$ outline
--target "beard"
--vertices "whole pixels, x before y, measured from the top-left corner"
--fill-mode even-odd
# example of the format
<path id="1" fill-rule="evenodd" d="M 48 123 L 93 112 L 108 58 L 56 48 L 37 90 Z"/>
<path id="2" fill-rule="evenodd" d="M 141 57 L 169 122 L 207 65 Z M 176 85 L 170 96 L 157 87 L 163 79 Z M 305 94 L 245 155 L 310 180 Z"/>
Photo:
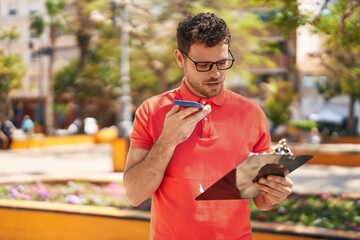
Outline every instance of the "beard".
<path id="1" fill-rule="evenodd" d="M 218 95 L 221 91 L 223 87 L 223 84 L 225 76 L 221 76 L 223 77 L 215 78 L 210 78 L 204 81 L 200 82 L 191 78 L 187 78 L 187 82 L 188 86 L 193 93 L 194 94 L 201 97 L 208 98 L 214 97 Z"/>

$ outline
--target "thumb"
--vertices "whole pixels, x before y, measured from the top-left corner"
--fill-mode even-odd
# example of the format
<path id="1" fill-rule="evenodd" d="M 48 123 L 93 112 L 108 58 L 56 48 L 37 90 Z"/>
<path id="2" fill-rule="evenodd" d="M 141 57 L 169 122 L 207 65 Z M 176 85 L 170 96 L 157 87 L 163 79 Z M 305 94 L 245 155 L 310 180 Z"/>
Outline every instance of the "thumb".
<path id="1" fill-rule="evenodd" d="M 203 109 L 193 116 L 196 116 L 197 120 L 198 121 L 199 121 L 209 114 L 212 110 L 210 105 L 206 105 Z"/>

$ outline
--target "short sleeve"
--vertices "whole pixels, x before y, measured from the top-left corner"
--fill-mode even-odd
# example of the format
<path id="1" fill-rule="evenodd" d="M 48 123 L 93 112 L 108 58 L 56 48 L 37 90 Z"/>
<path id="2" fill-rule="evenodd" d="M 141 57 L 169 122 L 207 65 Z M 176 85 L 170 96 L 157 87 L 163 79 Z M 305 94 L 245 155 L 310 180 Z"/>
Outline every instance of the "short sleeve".
<path id="1" fill-rule="evenodd" d="M 151 128 L 149 123 L 151 114 L 149 110 L 148 103 L 145 101 L 136 111 L 134 120 L 133 127 L 130 137 L 131 144 L 131 148 L 136 149 L 141 149 L 150 150 L 154 143 L 154 141 L 150 131 Z"/>
<path id="2" fill-rule="evenodd" d="M 258 108 L 258 134 L 258 139 L 256 144 L 254 145 L 253 152 L 259 153 L 268 152 L 270 149 L 271 141 L 271 137 L 269 128 L 269 124 L 265 114 L 261 108 L 259 106 Z"/>

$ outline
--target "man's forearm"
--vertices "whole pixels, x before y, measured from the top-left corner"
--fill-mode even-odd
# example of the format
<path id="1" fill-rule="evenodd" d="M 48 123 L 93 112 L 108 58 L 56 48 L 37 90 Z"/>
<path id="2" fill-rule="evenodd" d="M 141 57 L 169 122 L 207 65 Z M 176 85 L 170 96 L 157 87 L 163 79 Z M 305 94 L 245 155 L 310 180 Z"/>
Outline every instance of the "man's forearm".
<path id="1" fill-rule="evenodd" d="M 141 161 L 132 167 L 124 173 L 124 184 L 126 191 L 127 196 L 130 203 L 136 206 L 140 204 L 151 196 L 157 189 L 161 183 L 166 169 L 169 162 L 172 156 L 176 146 L 172 145 L 165 141 L 160 137 L 148 154 L 145 159 Z"/>

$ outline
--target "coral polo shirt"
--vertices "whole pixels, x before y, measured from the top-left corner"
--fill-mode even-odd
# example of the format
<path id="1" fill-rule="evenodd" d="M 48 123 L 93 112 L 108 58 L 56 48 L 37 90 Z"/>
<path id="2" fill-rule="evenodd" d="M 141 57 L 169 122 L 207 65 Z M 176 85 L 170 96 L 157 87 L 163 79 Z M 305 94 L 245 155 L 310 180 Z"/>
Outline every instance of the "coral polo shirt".
<path id="1" fill-rule="evenodd" d="M 268 150 L 270 146 L 270 137 L 267 120 L 261 108 L 253 102 L 235 93 L 225 89 L 216 97 L 203 99 L 192 94 L 186 86 L 183 79 L 181 87 L 150 98 L 139 107 L 136 113 L 133 130 L 130 137 L 132 149 L 143 149 L 150 150 L 162 131 L 166 113 L 173 107 L 173 100 L 177 99 L 197 101 L 205 105 L 210 104 L 212 108 L 210 114 L 200 121 L 189 138 L 177 146 L 165 173 L 162 183 L 152 197 L 152 201 L 150 239 L 161 240 L 169 240 L 173 239 L 188 240 L 236 239 L 247 240 L 251 239 L 250 213 L 248 200 L 216 200 L 196 201 L 195 198 L 200 194 L 201 188 L 206 189 L 231 170 L 247 157 L 250 152 L 263 152 Z"/>

